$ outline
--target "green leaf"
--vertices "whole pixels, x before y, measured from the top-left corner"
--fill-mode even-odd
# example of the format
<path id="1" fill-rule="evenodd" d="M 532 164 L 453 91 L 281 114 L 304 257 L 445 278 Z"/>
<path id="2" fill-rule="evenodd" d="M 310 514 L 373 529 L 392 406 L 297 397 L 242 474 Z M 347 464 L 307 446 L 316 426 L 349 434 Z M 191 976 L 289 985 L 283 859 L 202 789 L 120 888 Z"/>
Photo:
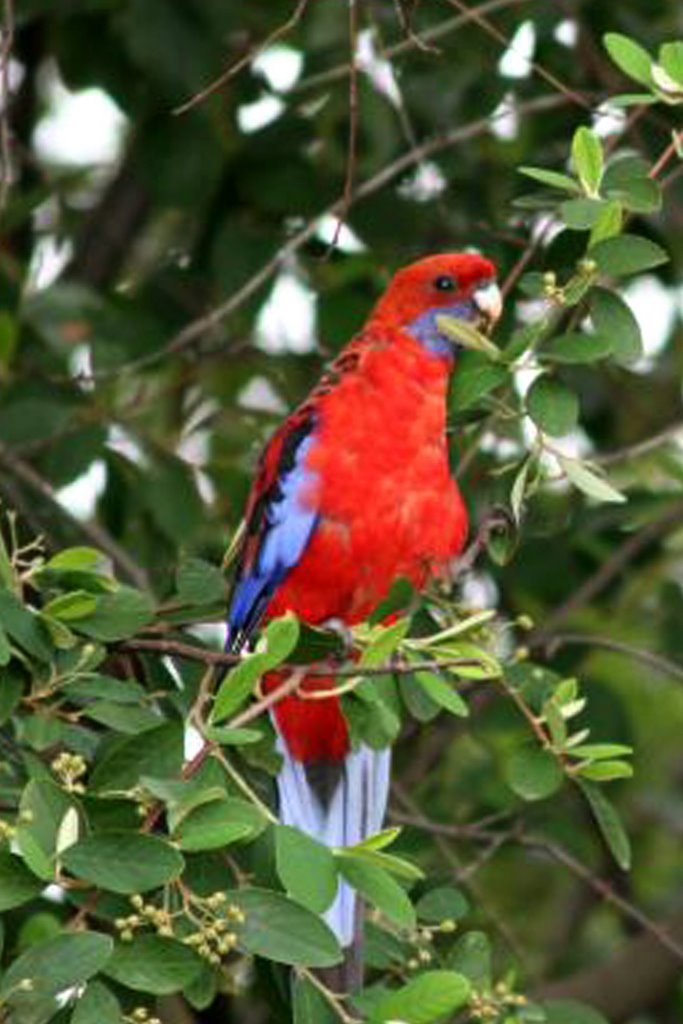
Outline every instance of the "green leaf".
<path id="1" fill-rule="evenodd" d="M 150 596 L 131 587 L 121 586 L 115 591 L 98 597 L 96 610 L 91 614 L 79 619 L 77 625 L 78 631 L 94 639 L 109 643 L 124 639 L 135 634 L 150 624 L 154 617 L 154 606 Z"/>
<path id="2" fill-rule="evenodd" d="M 659 100 L 658 96 L 652 92 L 646 93 L 625 93 L 609 97 L 609 106 L 619 109 L 624 109 L 636 105 L 651 105 L 656 104 Z"/>
<path id="3" fill-rule="evenodd" d="M 630 212 L 643 213 L 651 213 L 660 209 L 662 202 L 662 190 L 658 182 L 649 176 L 649 164 L 638 157 L 627 156 L 613 161 L 606 170 L 603 180 L 603 190 L 606 196 L 619 200 Z"/>
<path id="4" fill-rule="evenodd" d="M 611 237 L 599 242 L 589 249 L 588 256 L 595 261 L 601 273 L 616 277 L 637 274 L 668 262 L 669 258 L 666 252 L 657 244 L 641 236 L 626 233 L 615 237 Z"/>
<path id="5" fill-rule="evenodd" d="M 388 919 L 401 928 L 411 929 L 415 927 L 416 919 L 415 911 L 410 900 L 405 891 L 384 869 L 372 863 L 367 863 L 367 858 L 352 855 L 345 851 L 343 855 L 337 857 L 338 868 L 348 883 L 367 900 L 385 914 Z"/>
<path id="6" fill-rule="evenodd" d="M 595 132 L 584 126 L 580 126 L 576 131 L 573 137 L 571 150 L 573 165 L 585 192 L 592 197 L 597 195 L 602 177 L 603 169 L 603 155 L 601 142 Z"/>
<path id="7" fill-rule="evenodd" d="M 9 639 L 7 634 L 0 624 L 0 667 L 3 667 L 9 664 L 12 654 Z"/>
<path id="8" fill-rule="evenodd" d="M 275 825 L 275 846 L 276 866 L 279 877 L 286 890 L 295 900 L 314 912 L 321 913 L 331 905 L 336 895 L 338 882 L 335 861 L 330 849 L 298 829 L 285 825 Z"/>
<path id="9" fill-rule="evenodd" d="M 439 675 L 430 671 L 421 670 L 414 673 L 414 680 L 427 694 L 434 702 L 454 715 L 461 717 L 468 717 L 469 709 L 460 694 Z"/>
<path id="10" fill-rule="evenodd" d="M 631 863 L 631 850 L 629 840 L 616 809 L 600 787 L 592 782 L 578 779 L 577 783 L 584 794 L 607 845 L 619 866 L 624 870 L 629 870 Z"/>
<path id="11" fill-rule="evenodd" d="M 629 778 L 633 776 L 633 767 L 626 762 L 619 760 L 601 760 L 583 766 L 577 772 L 581 777 L 598 782 L 605 782 L 620 778 Z"/>
<path id="12" fill-rule="evenodd" d="M 658 61 L 670 78 L 683 88 L 683 42 L 679 41 L 674 41 L 662 44 L 658 53 Z"/>
<path id="13" fill-rule="evenodd" d="M 586 230 L 592 228 L 607 205 L 604 200 L 592 198 L 578 198 L 563 202 L 560 207 L 560 214 L 566 226 L 573 230 Z"/>
<path id="14" fill-rule="evenodd" d="M 618 33 L 607 33 L 603 38 L 603 42 L 608 53 L 615 64 L 629 77 L 643 85 L 651 86 L 651 72 L 652 58 L 645 49 L 628 37 Z"/>
<path id="15" fill-rule="evenodd" d="M 506 764 L 506 780 L 515 793 L 527 801 L 544 799 L 556 792 L 563 784 L 564 774 L 556 757 L 549 751 L 536 748 L 526 748 L 515 752 Z"/>
<path id="16" fill-rule="evenodd" d="M 112 830 L 87 837 L 69 848 L 62 856 L 63 865 L 77 877 L 114 892 L 129 894 L 144 892 L 167 883 L 181 874 L 184 866 L 183 858 L 173 846 L 158 837 Z"/>
<path id="17" fill-rule="evenodd" d="M 592 227 L 589 239 L 589 250 L 600 242 L 620 234 L 623 224 L 623 210 L 621 201 L 616 199 L 610 199 L 603 207 L 598 217 Z M 583 297 L 585 290 L 577 299 Z"/>
<path id="18" fill-rule="evenodd" d="M 293 614 L 289 613 L 283 617 L 273 620 L 268 626 L 264 634 L 266 649 L 257 651 L 241 660 L 228 674 L 221 685 L 216 697 L 211 718 L 213 724 L 233 715 L 251 695 L 256 684 L 263 675 L 285 661 L 296 648 L 300 633 L 299 621 Z"/>
<path id="19" fill-rule="evenodd" d="M 283 616 L 270 622 L 266 628 L 265 633 L 266 652 L 271 668 L 284 662 L 295 649 L 299 640 L 300 626 L 298 618 L 293 613 L 289 612 Z"/>
<path id="20" fill-rule="evenodd" d="M 127 988 L 155 995 L 167 995 L 181 990 L 195 978 L 202 969 L 203 961 L 196 953 L 185 945 L 173 939 L 149 934 L 135 936 L 132 942 L 117 944 L 114 954 L 107 964 L 104 973 Z"/>
<path id="21" fill-rule="evenodd" d="M 593 1008 L 574 1000 L 550 1000 L 542 1002 L 542 1006 L 545 1013 L 545 1024 L 608 1024 L 607 1019 Z"/>
<path id="22" fill-rule="evenodd" d="M 69 1024 L 121 1024 L 121 1008 L 117 998 L 102 982 L 95 980 L 90 982 L 76 1004 Z"/>
<path id="23" fill-rule="evenodd" d="M 335 855 L 340 858 L 351 857 L 361 862 L 381 869 L 397 876 L 411 881 L 415 881 L 424 878 L 424 873 L 417 865 L 393 854 L 389 854 L 368 846 L 368 841 L 364 840 L 360 843 L 347 847 L 340 847 L 335 850 Z"/>
<path id="24" fill-rule="evenodd" d="M 244 839 L 253 839 L 262 832 L 268 823 L 265 815 L 252 805 L 242 800 L 227 798 L 221 798 L 204 804 L 193 809 L 175 828 L 175 837 L 181 849 L 187 851 L 195 851 L 219 848 Z"/>
<path id="25" fill-rule="evenodd" d="M 381 851 L 395 842 L 401 833 L 402 827 L 395 827 L 385 828 L 378 832 L 368 836 L 359 843 L 351 847 L 351 849 L 358 850 L 377 851 Z"/>
<path id="26" fill-rule="evenodd" d="M 248 745 L 262 741 L 264 737 L 263 733 L 257 729 L 245 728 L 217 727 L 206 727 L 204 733 L 207 739 L 213 742 L 218 743 L 224 746 L 241 746 Z"/>
<path id="27" fill-rule="evenodd" d="M 141 776 L 155 774 L 171 777 L 176 776 L 180 771 L 183 759 L 183 728 L 180 722 L 172 722 L 138 736 L 121 738 L 109 743 L 102 756 L 96 762 L 89 781 L 91 790 L 98 792 L 127 789 L 136 786 Z"/>
<path id="28" fill-rule="evenodd" d="M 342 953 L 334 934 L 319 917 L 282 894 L 259 888 L 246 888 L 227 893 L 229 902 L 239 907 L 245 915 L 245 922 L 238 927 L 239 948 L 246 952 L 285 964 L 318 967 L 331 966 L 341 961 Z"/>
<path id="29" fill-rule="evenodd" d="M 22 697 L 24 689 L 24 681 L 20 673 L 12 668 L 8 668 L 2 675 L 0 686 L 0 726 L 4 725 L 11 717 Z"/>
<path id="30" fill-rule="evenodd" d="M 607 289 L 597 287 L 592 290 L 590 298 L 590 313 L 592 322 L 597 333 L 610 339 L 614 356 L 618 361 L 627 365 L 636 361 L 642 356 L 642 340 L 639 324 L 626 302 L 616 293 Z"/>
<path id="31" fill-rule="evenodd" d="M 65 817 L 75 806 L 70 797 L 54 783 L 45 779 L 30 781 L 23 791 L 19 806 L 20 814 L 16 837 L 19 849 L 28 867 L 39 877 L 46 881 L 53 881 L 55 873 L 55 860 L 60 827 Z"/>
<path id="32" fill-rule="evenodd" d="M 257 682 L 270 669 L 270 662 L 266 652 L 255 652 L 243 658 L 234 668 L 230 670 L 221 684 L 216 696 L 212 711 L 211 718 L 213 724 L 233 715 L 248 699 L 251 695 Z"/>
<path id="33" fill-rule="evenodd" d="M 407 634 L 410 624 L 410 619 L 403 618 L 387 626 L 377 626 L 373 627 L 369 643 L 363 652 L 359 664 L 364 667 L 380 667 L 387 663 Z"/>
<path id="34" fill-rule="evenodd" d="M 178 457 L 165 454 L 150 465 L 145 473 L 144 487 L 140 488 L 140 498 L 158 527 L 172 543 L 183 544 L 193 537 L 201 524 L 203 516 L 203 506 L 197 490 L 191 466 Z"/>
<path id="35" fill-rule="evenodd" d="M 430 923 L 437 923 L 447 919 L 456 921 L 467 915 L 469 911 L 469 904 L 464 894 L 458 889 L 451 887 L 439 887 L 429 891 L 418 900 L 416 907 L 417 915 L 420 920 Z"/>
<path id="36" fill-rule="evenodd" d="M 578 422 L 579 405 L 577 396 L 562 383 L 543 374 L 534 380 L 526 396 L 526 404 L 528 413 L 540 429 L 553 436 L 562 436 L 572 431 Z"/>
<path id="37" fill-rule="evenodd" d="M 628 499 L 600 476 L 594 472 L 583 462 L 577 459 L 557 455 L 558 460 L 569 481 L 580 490 L 597 501 L 607 503 L 623 503 Z"/>
<path id="38" fill-rule="evenodd" d="M 578 332 L 571 332 L 554 338 L 549 348 L 541 353 L 543 359 L 550 360 L 554 362 L 571 364 L 578 363 L 589 363 L 606 358 L 612 352 L 612 341 L 608 336 L 597 334 L 591 335 Z"/>
<path id="39" fill-rule="evenodd" d="M 37 896 L 44 887 L 44 883 L 28 870 L 20 857 L 0 849 L 0 913 L 27 902 Z"/>
<path id="40" fill-rule="evenodd" d="M 179 599 L 184 603 L 192 605 L 203 605 L 224 602 L 226 598 L 226 582 L 222 571 L 217 567 L 201 559 L 187 557 L 181 562 L 176 575 L 176 588 Z"/>
<path id="41" fill-rule="evenodd" d="M 104 557 L 102 553 L 96 549 L 84 546 L 65 548 L 47 561 L 44 568 L 59 571 L 97 571 L 103 565 Z"/>
<path id="42" fill-rule="evenodd" d="M 95 611 L 98 600 L 95 595 L 82 590 L 78 590 L 58 596 L 47 603 L 42 609 L 43 614 L 67 621 L 79 619 L 90 615 Z"/>
<path id="43" fill-rule="evenodd" d="M 484 356 L 473 352 L 463 352 L 458 357 L 457 372 L 451 376 L 449 395 L 449 407 L 456 415 L 473 407 L 487 395 L 506 381 L 508 377 L 508 372 L 505 367 L 488 359 Z"/>
<path id="44" fill-rule="evenodd" d="M 577 757 L 598 760 L 631 755 L 634 752 L 632 747 L 624 744 L 602 743 L 592 743 L 572 747 L 572 755 Z"/>
<path id="45" fill-rule="evenodd" d="M 107 726 L 115 731 L 136 735 L 145 731 L 157 728 L 162 719 L 159 714 L 146 707 L 140 707 L 117 703 L 113 701 L 96 701 L 91 703 L 87 703 L 83 709 L 83 716 Z"/>
<path id="46" fill-rule="evenodd" d="M 17 1007 L 31 1003 L 42 997 L 53 996 L 66 989 L 86 981 L 103 968 L 111 956 L 114 946 L 113 940 L 107 936 L 92 932 L 81 932 L 62 935 L 31 947 L 11 963 L 0 982 L 0 998 Z M 17 991 L 17 985 L 26 978 L 33 983 L 30 991 Z"/>
<path id="47" fill-rule="evenodd" d="M 49 661 L 52 653 L 48 635 L 39 619 L 24 607 L 15 594 L 7 590 L 0 590 L 0 622 L 5 633 L 21 648 L 29 655 L 43 662 Z"/>
<path id="48" fill-rule="evenodd" d="M 469 931 L 459 938 L 448 955 L 447 960 L 448 966 L 465 976 L 477 990 L 485 990 L 491 987 L 492 981 L 492 954 L 490 942 L 485 933 L 478 931 Z"/>
<path id="49" fill-rule="evenodd" d="M 323 995 L 306 977 L 295 975 L 293 980 L 292 1003 L 293 1024 L 338 1024 L 339 1018 Z"/>
<path id="50" fill-rule="evenodd" d="M 373 1022 L 396 1022 L 400 1021 L 404 1024 L 431 1024 L 455 1013 L 466 1004 L 470 996 L 470 984 L 463 975 L 448 970 L 436 970 L 425 972 L 396 991 L 380 1000 L 370 1017 Z"/>
<path id="51" fill-rule="evenodd" d="M 530 178 L 555 189 L 577 193 L 581 190 L 575 180 L 569 176 L 561 173 L 529 166 L 522 166 L 518 168 L 518 172 Z"/>

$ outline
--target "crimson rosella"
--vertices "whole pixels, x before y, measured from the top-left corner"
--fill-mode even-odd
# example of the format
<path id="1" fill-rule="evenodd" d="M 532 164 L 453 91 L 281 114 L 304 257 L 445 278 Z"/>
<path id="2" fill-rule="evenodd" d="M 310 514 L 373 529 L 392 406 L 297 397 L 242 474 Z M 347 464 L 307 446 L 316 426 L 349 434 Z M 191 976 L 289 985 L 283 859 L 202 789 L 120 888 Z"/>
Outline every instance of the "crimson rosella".
<path id="1" fill-rule="evenodd" d="M 228 650 L 239 651 L 262 622 L 292 611 L 305 623 L 318 626 L 337 621 L 349 627 L 366 619 L 400 576 L 419 589 L 461 551 L 466 537 L 468 514 L 449 470 L 446 433 L 446 398 L 449 376 L 457 360 L 458 346 L 441 332 L 439 317 L 445 315 L 479 326 L 491 324 L 500 315 L 501 299 L 492 262 L 475 254 L 446 254 L 428 257 L 398 271 L 360 331 L 336 359 L 309 396 L 283 423 L 265 448 L 246 509 L 246 527 L 239 556 L 228 616 Z M 332 847 L 354 844 L 381 828 L 388 796 L 390 752 L 361 745 L 353 749 L 337 695 L 320 700 L 287 695 L 275 705 L 273 717 L 283 761 L 278 778 L 280 818 Z M 343 947 L 351 945 L 358 927 L 355 895 L 343 882 L 326 917 Z M 334 678 L 308 677 L 298 691 L 333 689 Z M 266 690 L 280 684 L 283 679 L 275 674 L 265 681 Z"/>

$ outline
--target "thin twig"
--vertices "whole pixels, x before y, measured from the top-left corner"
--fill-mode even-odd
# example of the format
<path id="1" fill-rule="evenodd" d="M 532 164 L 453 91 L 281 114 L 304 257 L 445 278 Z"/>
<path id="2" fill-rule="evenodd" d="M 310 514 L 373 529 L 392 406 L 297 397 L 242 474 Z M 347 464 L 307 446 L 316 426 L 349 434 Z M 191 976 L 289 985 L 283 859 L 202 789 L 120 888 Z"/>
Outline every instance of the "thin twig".
<path id="1" fill-rule="evenodd" d="M 593 458 L 594 462 L 603 465 L 610 465 L 636 458 L 652 451 L 672 441 L 679 439 L 683 440 L 683 421 L 677 421 L 650 437 L 612 452 L 608 452 Z"/>
<path id="2" fill-rule="evenodd" d="M 489 845 L 496 841 L 496 849 L 506 842 L 516 842 L 523 846 L 543 851 L 574 874 L 586 884 L 604 901 L 612 904 L 627 918 L 636 922 L 643 930 L 648 932 L 679 959 L 683 961 L 683 948 L 668 934 L 667 930 L 627 899 L 616 892 L 610 884 L 596 875 L 564 847 L 541 836 L 526 833 L 518 825 L 500 832 L 487 827 L 485 821 L 461 825 L 450 825 L 433 821 L 421 813 L 411 816 L 393 813 L 392 819 L 417 826 L 441 840 L 445 838 L 474 840 Z"/>
<path id="3" fill-rule="evenodd" d="M 672 139 L 650 170 L 648 176 L 651 178 L 657 178 L 660 173 L 677 153 L 683 142 L 683 130 L 672 132 Z"/>
<path id="4" fill-rule="evenodd" d="M 517 837 L 519 842 L 523 845 L 541 850 L 545 852 L 583 881 L 606 902 L 611 903 L 627 918 L 634 921 L 643 929 L 655 937 L 660 944 L 680 960 L 683 961 L 683 947 L 669 935 L 666 929 L 661 926 L 648 915 L 618 893 L 614 889 L 610 884 L 592 873 L 586 866 L 563 847 L 556 843 L 537 836 L 523 834 Z"/>
<path id="5" fill-rule="evenodd" d="M 120 574 L 141 589 L 148 589 L 149 585 L 146 573 L 135 562 L 124 548 L 97 522 L 77 519 L 68 509 L 61 504 L 50 483 L 41 476 L 32 466 L 16 456 L 4 443 L 0 442 L 0 465 L 12 475 L 45 498 L 71 526 L 109 557 Z"/>
<path id="6" fill-rule="evenodd" d="M 578 633 L 560 633 L 552 636 L 548 641 L 548 646 L 551 653 L 564 646 L 582 646 L 595 647 L 626 656 L 647 665 L 664 674 L 683 682 L 683 665 L 659 654 L 632 644 L 599 635 Z"/>
<path id="7" fill-rule="evenodd" d="M 179 115 L 185 113 L 201 103 L 221 88 L 257 57 L 267 48 L 294 29 L 303 15 L 308 5 L 308 0 L 299 0 L 293 12 L 286 22 L 273 31 L 263 42 L 232 64 L 221 74 L 209 84 L 173 110 L 174 114 Z"/>
<path id="8" fill-rule="evenodd" d="M 348 100 L 349 112 L 349 119 L 345 179 L 335 229 L 328 249 L 329 253 L 336 247 L 342 227 L 352 201 L 356 166 L 359 118 L 358 63 L 357 57 L 358 37 L 358 0 L 348 0 L 350 67 Z"/>
<path id="9" fill-rule="evenodd" d="M 419 35 L 413 32 L 406 38 L 386 49 L 383 55 L 388 61 L 416 49 L 434 49 L 428 44 L 445 37 L 472 21 L 476 14 L 494 13 L 509 7 L 518 6 L 531 2 L 531 0 L 489 0 L 476 8 L 471 9 L 466 13 L 445 20 L 424 30 Z M 302 79 L 292 87 L 291 92 L 295 93 L 305 91 L 332 84 L 345 78 L 350 74 L 351 68 L 350 63 L 344 63 Z"/>
<path id="10" fill-rule="evenodd" d="M 392 661 L 380 666 L 339 665 L 328 662 L 324 664 L 296 665 L 287 663 L 278 666 L 272 671 L 291 672 L 301 669 L 307 678 L 326 678 L 330 676 L 341 678 L 384 676 L 388 674 L 409 675 L 419 671 L 462 668 L 480 664 L 476 659 L 459 657 L 440 660 L 434 659 L 417 660 L 406 663 Z M 242 660 L 241 655 L 227 652 L 215 651 L 174 640 L 162 640 L 139 638 L 124 641 L 116 645 L 118 650 L 155 654 L 174 657 L 197 662 L 207 665 L 232 667 Z M 275 691 L 264 699 L 263 706 L 253 705 L 263 710 L 280 699 L 280 691 Z M 292 692 L 297 686 L 291 685 L 285 692 Z M 257 716 L 250 713 L 248 720 Z"/>
<path id="11" fill-rule="evenodd" d="M 290 239 L 249 279 L 223 303 L 183 328 L 164 349 L 146 358 L 153 362 L 167 355 L 183 351 L 208 331 L 214 328 L 239 308 L 280 269 L 283 264 L 315 235 L 321 218 L 329 216 L 337 217 L 342 209 L 342 200 L 338 200 L 325 210 L 321 211 Z M 374 194 L 404 172 L 438 152 L 477 137 L 491 130 L 494 115 L 480 118 L 467 125 L 457 127 L 426 141 L 398 157 L 358 186 L 352 195 L 352 205 Z M 539 97 L 518 106 L 520 116 L 548 111 L 567 103 L 564 96 L 552 95 Z M 142 365 L 141 360 L 129 367 Z"/>
<path id="12" fill-rule="evenodd" d="M 511 47 L 513 41 L 501 31 L 477 8 L 470 8 L 461 0 L 446 0 L 450 5 L 469 17 L 473 20 L 491 37 L 495 39 L 507 49 Z M 557 76 L 550 72 L 542 65 L 532 59 L 529 63 L 530 68 L 540 77 L 569 100 L 584 109 L 591 110 L 591 105 L 584 98 L 562 82 Z"/>
<path id="13" fill-rule="evenodd" d="M 10 74 L 11 53 L 14 41 L 14 0 L 4 0 L 4 11 L 2 27 L 2 40 L 0 48 L 0 87 L 2 94 L 0 98 L 2 105 L 0 113 L 0 212 L 4 211 L 11 183 L 12 172 L 11 159 L 11 134 L 9 114 L 10 106 L 10 91 L 11 87 Z"/>
<path id="14" fill-rule="evenodd" d="M 541 630 L 531 636 L 529 646 L 534 647 L 541 647 L 551 641 L 554 630 L 572 613 L 588 604 L 600 593 L 644 550 L 670 530 L 680 525 L 683 515 L 683 502 L 677 502 L 669 507 L 659 518 L 648 523 L 641 529 L 628 537 L 626 541 L 615 550 L 611 556 L 601 563 L 594 573 L 579 586 L 564 602 L 549 613 Z"/>

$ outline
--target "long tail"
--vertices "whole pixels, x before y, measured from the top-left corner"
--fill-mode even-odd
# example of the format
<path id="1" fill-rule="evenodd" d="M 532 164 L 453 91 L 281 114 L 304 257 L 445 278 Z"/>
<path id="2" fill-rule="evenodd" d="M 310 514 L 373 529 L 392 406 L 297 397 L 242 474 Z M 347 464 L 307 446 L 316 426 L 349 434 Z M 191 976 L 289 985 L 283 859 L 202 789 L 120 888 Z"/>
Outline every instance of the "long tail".
<path id="1" fill-rule="evenodd" d="M 277 779 L 282 823 L 295 826 L 330 847 L 353 845 L 381 829 L 387 805 L 390 768 L 390 749 L 375 750 L 365 745 L 348 753 L 343 760 L 304 764 L 291 756 L 284 741 L 279 738 L 279 749 L 283 757 L 283 764 Z M 357 894 L 346 882 L 340 881 L 335 900 L 324 916 L 343 948 L 353 946 L 359 929 Z"/>

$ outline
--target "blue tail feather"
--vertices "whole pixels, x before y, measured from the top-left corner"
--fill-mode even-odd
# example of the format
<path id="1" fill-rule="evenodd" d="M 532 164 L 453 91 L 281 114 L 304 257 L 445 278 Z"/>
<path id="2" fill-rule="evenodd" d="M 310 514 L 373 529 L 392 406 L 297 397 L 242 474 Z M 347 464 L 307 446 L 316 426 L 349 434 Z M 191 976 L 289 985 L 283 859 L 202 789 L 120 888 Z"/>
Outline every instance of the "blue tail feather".
<path id="1" fill-rule="evenodd" d="M 283 764 L 277 779 L 280 804 L 280 818 L 283 823 L 295 826 L 330 847 L 353 846 L 382 828 L 388 797 L 390 765 L 390 748 L 376 750 L 364 745 L 348 754 L 341 769 L 335 789 L 328 800 L 322 800 L 316 788 L 311 783 L 304 765 L 290 756 L 284 743 L 280 738 L 279 749 L 283 757 Z M 357 895 L 343 879 L 339 884 L 336 898 L 324 916 L 343 948 L 353 944 L 356 926 Z"/>

